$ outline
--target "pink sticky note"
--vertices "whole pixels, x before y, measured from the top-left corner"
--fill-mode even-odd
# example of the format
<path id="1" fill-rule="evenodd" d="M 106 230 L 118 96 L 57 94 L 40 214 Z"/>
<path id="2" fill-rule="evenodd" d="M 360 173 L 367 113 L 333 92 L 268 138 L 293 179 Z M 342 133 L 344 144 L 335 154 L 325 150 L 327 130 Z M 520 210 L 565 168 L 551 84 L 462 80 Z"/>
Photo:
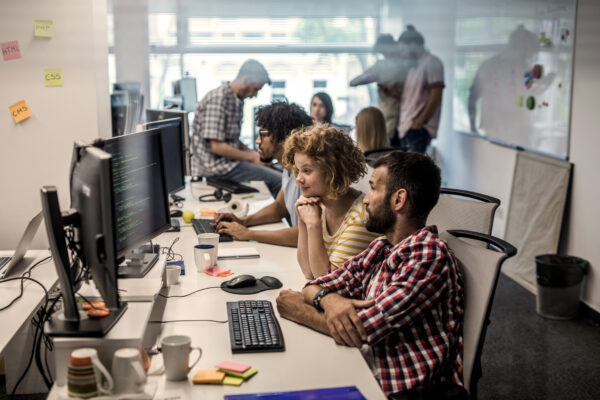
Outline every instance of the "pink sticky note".
<path id="1" fill-rule="evenodd" d="M 223 361 L 215 366 L 216 368 L 223 369 L 239 373 L 242 373 L 251 368 L 251 366 L 246 364 L 229 361 Z"/>
<path id="2" fill-rule="evenodd" d="M 5 42 L 0 44 L 2 51 L 3 58 L 5 61 L 22 58 L 21 57 L 21 55 L 18 41 L 11 41 L 9 42 Z"/>
<path id="3" fill-rule="evenodd" d="M 230 272 L 230 270 L 224 270 L 217 266 L 215 266 L 215 267 L 207 269 L 205 271 L 206 274 L 217 277 L 221 276 L 221 274 L 224 274 Z"/>

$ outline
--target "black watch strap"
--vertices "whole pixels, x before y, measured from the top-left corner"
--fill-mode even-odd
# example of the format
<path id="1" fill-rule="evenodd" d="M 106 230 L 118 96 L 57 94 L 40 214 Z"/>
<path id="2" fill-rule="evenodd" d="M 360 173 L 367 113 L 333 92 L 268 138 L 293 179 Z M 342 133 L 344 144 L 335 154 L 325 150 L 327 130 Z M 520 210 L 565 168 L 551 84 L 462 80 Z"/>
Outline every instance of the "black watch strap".
<path id="1" fill-rule="evenodd" d="M 313 304 L 315 308 L 319 311 L 323 312 L 324 311 L 320 304 L 323 297 L 331 292 L 330 290 L 326 288 L 322 288 L 317 292 L 313 298 Z"/>

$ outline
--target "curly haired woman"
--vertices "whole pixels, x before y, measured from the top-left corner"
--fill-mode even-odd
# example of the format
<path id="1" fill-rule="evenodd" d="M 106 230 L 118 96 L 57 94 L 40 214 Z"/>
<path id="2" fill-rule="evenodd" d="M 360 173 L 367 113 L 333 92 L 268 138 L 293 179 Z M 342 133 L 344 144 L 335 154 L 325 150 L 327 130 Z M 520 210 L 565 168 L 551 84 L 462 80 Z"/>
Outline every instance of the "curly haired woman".
<path id="1" fill-rule="evenodd" d="M 343 266 L 344 262 L 363 251 L 378 235 L 366 230 L 365 225 L 367 218 L 366 208 L 362 201 L 365 194 L 349 186 L 365 174 L 366 168 L 363 154 L 343 132 L 325 125 L 316 125 L 293 133 L 285 142 L 284 153 L 282 162 L 287 169 L 292 169 L 302 193 L 296 204 L 299 231 L 298 242 L 298 261 L 305 276 L 309 279 L 324 275 L 332 270 Z"/>

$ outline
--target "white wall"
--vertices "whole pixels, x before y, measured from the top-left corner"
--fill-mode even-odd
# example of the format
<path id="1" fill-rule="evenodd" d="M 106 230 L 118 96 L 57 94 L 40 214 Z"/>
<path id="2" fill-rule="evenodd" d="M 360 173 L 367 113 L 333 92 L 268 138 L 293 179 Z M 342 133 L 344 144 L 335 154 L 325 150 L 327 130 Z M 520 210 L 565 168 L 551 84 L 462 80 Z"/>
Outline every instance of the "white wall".
<path id="1" fill-rule="evenodd" d="M 68 207 L 68 171 L 74 139 L 91 140 L 97 137 L 99 132 L 110 128 L 106 25 L 106 1 L 54 0 L 50 2 L 38 0 L 23 0 L 16 2 L 0 1 L 0 42 L 19 40 L 22 59 L 7 61 L 0 60 L 0 110 L 0 183 L 2 190 L 0 213 L 0 249 L 14 249 L 29 218 L 41 209 L 39 189 L 44 185 L 54 185 L 58 187 L 62 207 Z M 30 107 L 34 115 L 20 124 L 15 124 L 7 107 L 23 99 Z M 54 21 L 54 37 L 49 39 L 33 37 L 34 19 L 50 19 Z M 44 87 L 43 68 L 62 68 L 64 87 Z M 46 248 L 45 230 L 42 225 L 32 246 Z"/>
<path id="2" fill-rule="evenodd" d="M 587 279 L 583 297 L 584 302 L 595 310 L 600 311 L 600 252 L 597 247 L 600 236 L 600 221 L 597 201 L 600 197 L 600 186 L 598 182 L 600 135 L 597 118 L 597 95 L 600 91 L 600 26 L 597 22 L 600 18 L 600 3 L 595 0 L 579 0 L 576 21 L 573 95 L 570 137 L 570 161 L 574 164 L 573 185 L 570 212 L 571 217 L 568 227 L 566 252 L 589 260 L 591 264 L 591 271 Z M 500 198 L 503 205 L 499 210 L 495 221 L 494 234 L 500 237 L 504 236 L 506 213 L 509 201 L 516 154 L 514 150 L 495 145 L 479 138 L 452 132 L 451 125 L 446 125 L 438 145 L 444 165 L 448 185 L 482 192 Z"/>
<path id="3" fill-rule="evenodd" d="M 600 312 L 600 213 L 598 203 L 600 196 L 600 187 L 598 173 L 600 169 L 600 132 L 598 116 L 598 95 L 600 91 L 600 18 L 600 3 L 596 0 L 579 0 L 577 14 L 574 75 L 570 149 L 570 159 L 574 165 L 572 193 L 572 201 L 568 231 L 567 252 L 586 259 L 591 263 L 591 270 L 584 291 L 585 303 Z"/>

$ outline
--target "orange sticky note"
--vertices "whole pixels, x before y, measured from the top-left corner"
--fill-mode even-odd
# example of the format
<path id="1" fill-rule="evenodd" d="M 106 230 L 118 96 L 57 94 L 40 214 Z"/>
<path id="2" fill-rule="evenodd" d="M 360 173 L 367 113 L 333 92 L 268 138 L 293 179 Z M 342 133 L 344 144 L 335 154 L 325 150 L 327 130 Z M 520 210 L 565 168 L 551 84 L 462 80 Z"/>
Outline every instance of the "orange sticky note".
<path id="1" fill-rule="evenodd" d="M 21 58 L 21 55 L 18 41 L 14 40 L 16 41 L 5 42 L 0 44 L 3 57 L 5 61 L 17 59 Z"/>
<path id="2" fill-rule="evenodd" d="M 193 379 L 193 383 L 196 384 L 213 383 L 218 384 L 222 383 L 226 373 L 213 369 L 207 369 L 203 370 L 198 370 Z"/>
<path id="3" fill-rule="evenodd" d="M 8 107 L 16 123 L 19 123 L 28 118 L 32 116 L 32 113 L 29 107 L 24 100 L 22 100 Z"/>

